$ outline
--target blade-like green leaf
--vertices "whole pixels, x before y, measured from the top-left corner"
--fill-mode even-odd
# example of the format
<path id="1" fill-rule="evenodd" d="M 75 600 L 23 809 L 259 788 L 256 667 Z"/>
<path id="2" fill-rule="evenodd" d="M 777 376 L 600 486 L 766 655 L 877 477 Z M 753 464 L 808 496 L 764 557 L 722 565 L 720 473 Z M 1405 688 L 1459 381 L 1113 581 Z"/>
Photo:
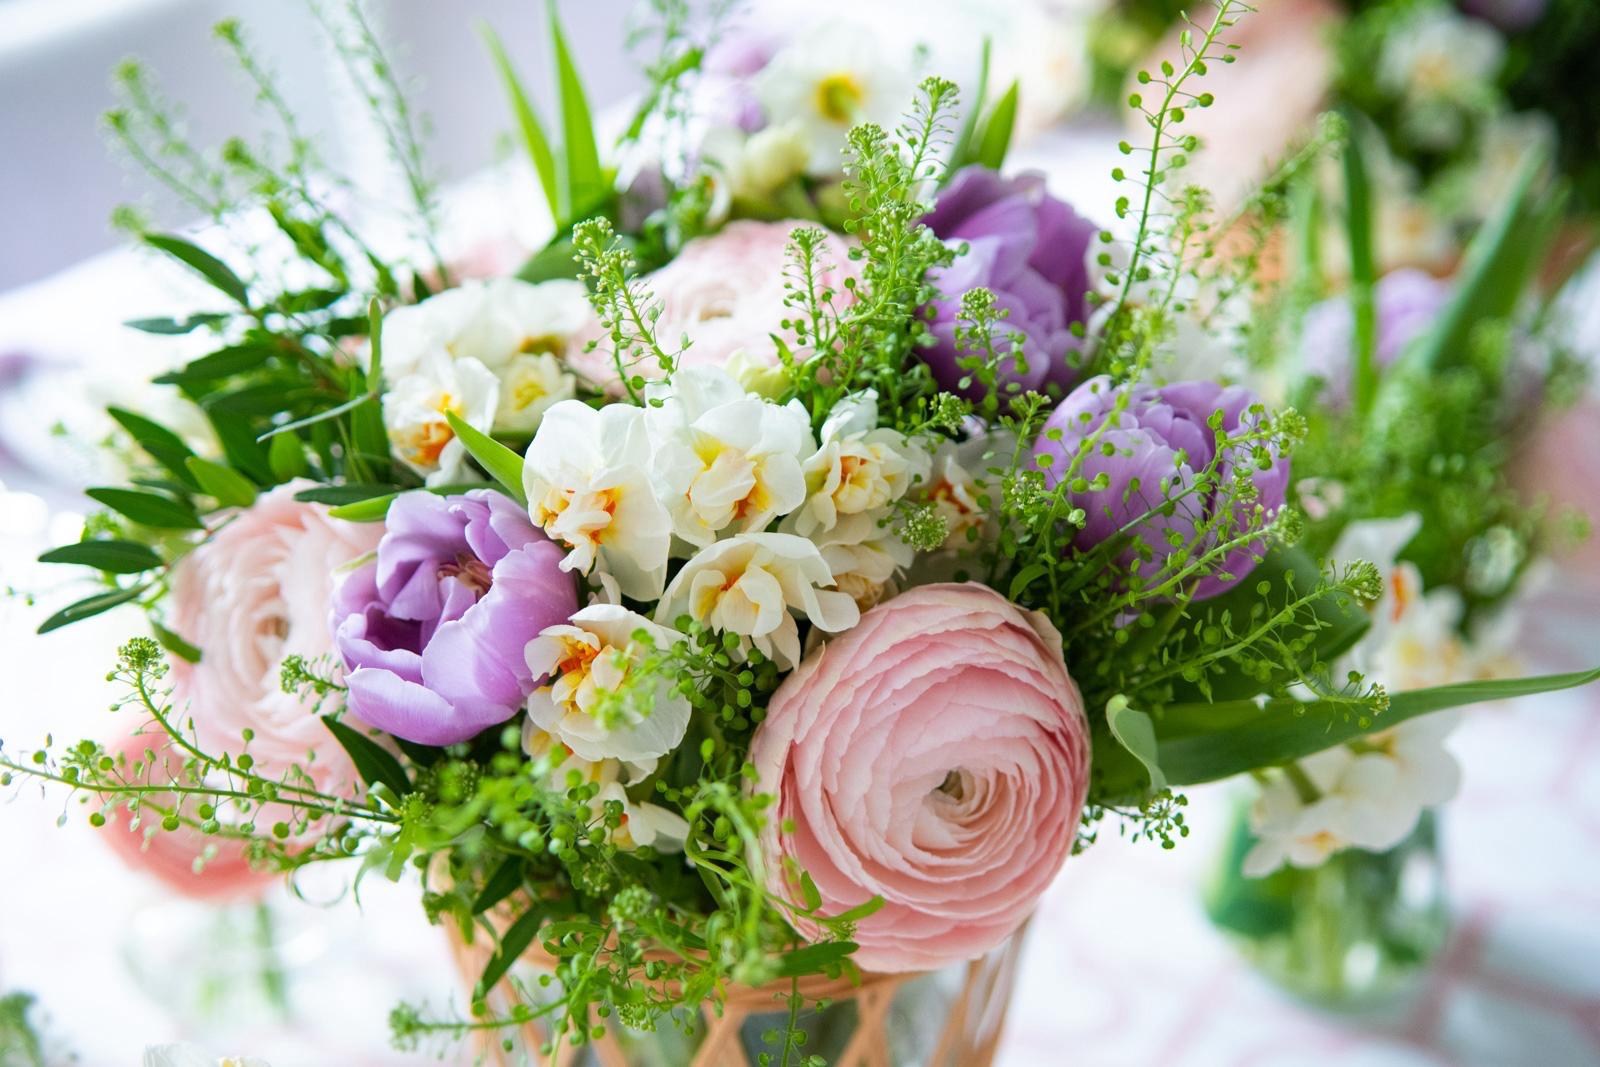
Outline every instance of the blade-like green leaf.
<path id="1" fill-rule="evenodd" d="M 400 487 L 391 484 L 375 483 L 348 483 L 340 485 L 319 486 L 299 491 L 295 495 L 296 501 L 326 504 L 336 506 L 356 503 L 380 497 L 391 497 L 399 491 Z"/>
<path id="2" fill-rule="evenodd" d="M 191 663 L 196 663 L 200 661 L 202 654 L 200 649 L 158 622 L 151 620 L 152 631 L 158 642 L 170 652 Z"/>
<path id="3" fill-rule="evenodd" d="M 972 161 L 973 144 L 978 128 L 980 118 L 985 108 L 992 55 L 992 39 L 986 34 L 982 40 L 974 100 L 966 114 L 950 155 L 951 163 L 945 178 Z"/>
<path id="4" fill-rule="evenodd" d="M 129 433 L 144 450 L 189 489 L 198 489 L 198 484 L 187 469 L 186 462 L 194 453 L 177 434 L 142 415 L 113 406 L 107 409 L 108 414 Z"/>
<path id="5" fill-rule="evenodd" d="M 201 529 L 204 525 L 190 507 L 171 498 L 154 493 L 118 488 L 94 488 L 86 491 L 87 496 L 137 523 L 154 528 L 189 529 Z"/>
<path id="6" fill-rule="evenodd" d="M 188 385 L 216 380 L 253 370 L 263 365 L 275 352 L 270 346 L 259 344 L 243 344 L 224 348 L 192 361 L 183 367 L 152 379 L 157 384 Z"/>
<path id="7" fill-rule="evenodd" d="M 123 325 L 141 332 L 159 335 L 181 335 L 189 333 L 202 326 L 215 326 L 227 321 L 233 316 L 229 313 L 198 313 L 179 320 L 168 317 L 145 318 L 125 321 Z"/>
<path id="8" fill-rule="evenodd" d="M 231 507 L 248 507 L 255 501 L 257 494 L 256 486 L 247 478 L 224 465 L 192 455 L 186 463 L 202 491 L 216 499 L 220 505 Z"/>
<path id="9" fill-rule="evenodd" d="M 976 154 L 976 160 L 979 164 L 997 171 L 1001 169 L 1009 150 L 1017 112 L 1020 88 L 1018 81 L 1014 81 L 997 102 L 994 109 L 986 120 Z"/>
<path id="10" fill-rule="evenodd" d="M 1371 732 L 1385 730 L 1423 714 L 1471 704 L 1539 694 L 1588 684 L 1600 679 L 1600 668 L 1588 671 L 1526 678 L 1470 682 L 1392 694 L 1387 711 L 1365 723 L 1350 715 L 1347 706 L 1322 701 L 1302 702 L 1285 699 L 1270 701 L 1259 707 L 1252 701 L 1170 707 L 1157 725 L 1159 763 L 1172 784 L 1183 786 L 1213 781 L 1306 756 Z M 1168 737 L 1167 716 L 1180 729 L 1197 730 L 1184 736 Z M 1196 727 L 1212 716 L 1223 726 L 1204 732 Z"/>
<path id="11" fill-rule="evenodd" d="M 600 162 L 589 104 L 561 25 L 554 0 L 547 2 L 560 101 L 567 196 L 565 218 L 557 222 L 562 225 L 582 217 L 607 195 L 607 182 Z"/>
<path id="12" fill-rule="evenodd" d="M 480 23 L 479 30 L 484 39 L 511 103 L 521 137 L 547 200 L 552 218 L 560 225 L 563 219 L 554 153 L 539 117 L 516 71 L 497 34 L 486 24 Z"/>
<path id="13" fill-rule="evenodd" d="M 1375 289 L 1377 272 L 1373 248 L 1373 225 L 1370 186 L 1359 136 L 1350 136 L 1343 146 L 1343 168 L 1346 204 L 1345 218 L 1351 271 L 1349 297 L 1352 310 L 1356 409 L 1364 415 L 1370 411 L 1376 396 L 1378 382 Z"/>
<path id="14" fill-rule="evenodd" d="M 473 427 L 453 412 L 446 412 L 449 425 L 468 452 L 512 497 L 525 506 L 527 501 L 523 485 L 523 458 L 515 452 Z"/>
<path id="15" fill-rule="evenodd" d="M 396 797 L 403 797 L 411 791 L 411 783 L 403 767 L 393 754 L 363 733 L 347 725 L 332 715 L 323 715 L 322 720 L 338 742 L 350 756 L 360 776 L 369 787 L 381 784 L 393 792 Z"/>
<path id="16" fill-rule="evenodd" d="M 305 449 L 300 439 L 294 434 L 281 434 L 273 437 L 268 448 L 268 461 L 273 476 L 280 484 L 305 475 L 309 468 L 306 460 Z"/>
<path id="17" fill-rule="evenodd" d="M 39 562 L 84 565 L 109 573 L 120 574 L 140 573 L 163 565 L 161 557 L 145 544 L 123 540 L 91 540 L 63 546 L 47 551 L 38 557 Z"/>
<path id="18" fill-rule="evenodd" d="M 1106 709 L 1107 720 L 1111 735 L 1143 765 L 1149 776 L 1151 789 L 1158 792 L 1166 788 L 1167 780 L 1159 764 L 1158 744 L 1152 720 L 1148 714 L 1131 707 L 1124 696 L 1118 695 L 1109 702 Z"/>
<path id="19" fill-rule="evenodd" d="M 475 915 L 484 913 L 507 898 L 521 886 L 524 860 L 519 856 L 512 856 L 505 860 L 484 884 L 471 906 L 471 911 Z"/>
<path id="20" fill-rule="evenodd" d="M 275 436 L 300 430 L 318 423 L 335 419 L 363 405 L 373 404 L 373 397 L 367 393 L 363 393 L 337 405 L 301 419 L 278 425 L 256 437 L 257 442 L 264 442 Z"/>
<path id="21" fill-rule="evenodd" d="M 378 522 L 383 521 L 391 504 L 401 494 L 392 493 L 332 507 L 328 513 L 330 517 L 352 522 Z"/>
<path id="22" fill-rule="evenodd" d="M 777 958 L 775 974 L 780 977 L 797 977 L 819 973 L 844 961 L 858 947 L 854 942 L 836 941 L 812 944 L 783 953 Z"/>
<path id="23" fill-rule="evenodd" d="M 544 918 L 544 910 L 535 902 L 501 935 L 498 948 L 480 977 L 474 993 L 475 998 L 483 997 L 498 984 L 510 967 L 532 943 Z"/>
<path id="24" fill-rule="evenodd" d="M 97 615 L 134 599 L 147 589 L 146 584 L 106 592 L 82 599 L 58 611 L 39 626 L 37 633 L 41 635 L 62 627 Z"/>
<path id="25" fill-rule="evenodd" d="M 187 266 L 216 288 L 246 308 L 250 307 L 248 292 L 244 282 L 221 260 L 190 242 L 174 235 L 146 234 L 143 238 L 144 243 L 165 253 Z"/>

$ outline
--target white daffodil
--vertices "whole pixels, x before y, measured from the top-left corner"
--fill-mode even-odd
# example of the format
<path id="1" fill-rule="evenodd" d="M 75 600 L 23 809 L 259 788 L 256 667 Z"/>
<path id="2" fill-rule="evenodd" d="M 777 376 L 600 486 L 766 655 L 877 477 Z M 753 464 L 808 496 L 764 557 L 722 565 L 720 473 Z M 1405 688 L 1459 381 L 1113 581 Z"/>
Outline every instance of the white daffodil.
<path id="1" fill-rule="evenodd" d="M 588 574 L 597 567 L 614 577 L 622 594 L 640 601 L 659 597 L 664 583 L 672 530 L 671 517 L 656 496 L 649 476 L 650 450 L 643 409 L 627 405 L 610 405 L 598 410 L 574 399 L 555 404 L 546 414 L 525 456 L 523 480 L 532 520 L 552 537 L 570 547 L 562 568 Z"/>
<path id="2" fill-rule="evenodd" d="M 1363 739 L 1363 747 L 1392 760 L 1399 776 L 1398 791 L 1419 808 L 1438 806 L 1454 798 L 1461 784 L 1460 764 L 1444 745 L 1444 741 L 1460 721 L 1460 712 L 1442 712 L 1422 716 Z"/>
<path id="3" fill-rule="evenodd" d="M 193 1045 L 180 1043 L 145 1047 L 141 1067 L 270 1067 L 266 1061 L 255 1057 L 224 1057 L 220 1059 L 206 1055 Z"/>
<path id="4" fill-rule="evenodd" d="M 531 434 L 544 410 L 575 393 L 576 377 L 566 369 L 564 360 L 581 347 L 594 318 L 582 283 L 566 279 L 530 284 L 511 277 L 471 282 L 440 293 L 417 304 L 392 310 L 385 318 L 382 332 L 384 376 L 398 386 L 432 360 L 475 361 L 491 371 L 502 384 L 493 425 L 494 433 Z"/>
<path id="5" fill-rule="evenodd" d="M 756 77 L 753 86 L 771 127 L 793 124 L 804 144 L 809 146 L 807 172 L 818 177 L 840 174 L 849 129 L 861 123 L 874 122 L 888 130 L 894 128 L 915 90 L 914 74 L 907 63 L 895 61 L 897 50 L 885 48 L 882 39 L 864 28 L 831 18 L 812 25 L 776 54 Z"/>
<path id="6" fill-rule="evenodd" d="M 1378 83 L 1394 94 L 1419 102 L 1458 101 L 1479 93 L 1498 76 L 1505 59 L 1505 40 L 1486 22 L 1465 16 L 1444 5 L 1420 8 L 1408 22 L 1386 37 L 1377 65 Z"/>
<path id="7" fill-rule="evenodd" d="M 988 521 L 989 512 L 983 500 L 995 490 L 987 468 L 1007 466 L 1014 441 L 1008 436 L 975 435 L 962 442 L 942 441 L 933 455 L 930 474 L 919 496 L 933 505 L 937 514 L 945 521 L 947 532 L 944 549 L 970 548 L 974 541 L 972 531 L 982 529 Z"/>
<path id="8" fill-rule="evenodd" d="M 1351 846 L 1380 852 L 1398 845 L 1414 829 L 1422 809 L 1402 789 L 1401 771 L 1396 761 L 1380 753 L 1354 753 L 1341 745 L 1300 761 L 1305 774 L 1322 792 L 1307 804 L 1285 776 L 1267 782 L 1251 811 L 1251 825 L 1259 840 L 1246 857 L 1242 869 L 1249 878 L 1263 876 L 1285 862 L 1298 867 L 1316 867 L 1337 851 Z"/>
<path id="9" fill-rule="evenodd" d="M 678 635 L 623 607 L 595 603 L 576 612 L 567 624 L 547 628 L 526 648 L 526 661 L 534 676 L 551 678 L 531 695 L 527 704 L 529 720 L 586 760 L 620 759 L 635 762 L 665 756 L 680 744 L 690 719 L 690 703 L 673 689 L 674 678 L 659 676 L 646 694 L 633 694 L 628 688 L 631 672 L 642 654 L 671 647 Z M 629 699 L 616 700 L 614 710 L 606 707 L 607 694 L 626 694 L 644 699 L 648 706 L 638 707 Z M 643 645 L 636 637 L 642 630 L 651 643 Z"/>
<path id="10" fill-rule="evenodd" d="M 806 498 L 806 482 L 800 461 L 814 449 L 808 417 L 800 405 L 779 406 L 747 393 L 730 375 L 716 367 L 684 367 L 669 383 L 652 384 L 647 395 L 661 406 L 649 409 L 648 423 L 654 448 L 653 466 L 661 499 L 666 502 L 676 535 L 697 548 L 711 544 L 726 528 L 748 533 L 762 529 L 775 518 L 795 510 Z"/>
<path id="11" fill-rule="evenodd" d="M 857 514 L 843 517 L 830 532 L 817 537 L 817 547 L 833 575 L 835 587 L 850 596 L 861 610 L 867 610 L 892 594 L 896 580 L 915 560 L 916 550 L 902 538 L 894 525 L 867 514 Z"/>
<path id="12" fill-rule="evenodd" d="M 801 651 L 795 612 L 805 616 L 817 629 L 833 634 L 853 627 L 859 620 L 859 609 L 849 594 L 828 588 L 834 584 L 833 576 L 816 545 L 802 537 L 779 533 L 747 533 L 717 542 L 690 558 L 666 589 L 656 613 L 656 621 L 666 624 L 685 614 L 716 631 L 738 635 L 787 670 L 797 664 Z"/>
<path id="13" fill-rule="evenodd" d="M 755 201 L 770 200 L 773 193 L 790 181 L 805 173 L 810 157 L 810 148 L 803 125 L 792 119 L 749 133 L 732 126 L 717 127 L 708 133 L 700 147 L 708 168 L 720 179 L 719 185 L 731 199 Z"/>
<path id="14" fill-rule="evenodd" d="M 390 443 L 396 455 L 431 486 L 459 483 L 467 478 L 466 451 L 449 424 L 447 414 L 452 412 L 478 430 L 489 432 L 499 400 L 500 385 L 496 376 L 475 359 L 451 360 L 434 355 L 395 382 L 384 398 L 383 416 Z"/>
<path id="15" fill-rule="evenodd" d="M 580 784 L 595 784 L 601 788 L 590 803 L 591 810 L 598 816 L 608 802 L 615 801 L 622 806 L 622 821 L 611 837 L 612 843 L 625 850 L 649 846 L 660 851 L 678 851 L 687 837 L 689 825 L 681 816 L 662 806 L 630 799 L 624 786 L 647 776 L 654 770 L 654 760 L 629 764 L 617 759 L 586 760 L 529 719 L 524 721 L 522 738 L 524 751 L 535 760 L 549 758 L 550 766 L 547 782 L 551 789 L 563 791 Z"/>
<path id="16" fill-rule="evenodd" d="M 821 446 L 804 464 L 807 498 L 788 524 L 799 535 L 808 537 L 829 532 L 843 516 L 862 514 L 880 516 L 885 509 L 905 495 L 912 485 L 926 480 L 932 463 L 928 453 L 894 429 L 876 428 L 878 414 L 876 394 L 870 390 L 839 403 L 823 425 Z"/>

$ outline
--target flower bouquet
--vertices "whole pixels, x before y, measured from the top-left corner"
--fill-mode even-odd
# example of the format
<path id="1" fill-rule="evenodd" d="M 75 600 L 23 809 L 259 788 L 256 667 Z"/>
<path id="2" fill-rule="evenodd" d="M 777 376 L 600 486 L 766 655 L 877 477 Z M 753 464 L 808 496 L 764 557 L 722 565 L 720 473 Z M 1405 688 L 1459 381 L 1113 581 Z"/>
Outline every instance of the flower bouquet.
<path id="1" fill-rule="evenodd" d="M 491 38 L 555 231 L 516 275 L 464 281 L 440 249 L 438 199 L 392 70 L 354 5 L 327 29 L 406 176 L 416 240 L 393 256 L 362 230 L 378 208 L 324 169 L 234 23 L 218 31 L 287 133 L 277 152 L 230 142 L 216 159 L 187 146 L 141 73 L 124 71 L 130 104 L 111 118 L 117 139 L 217 224 L 194 238 L 138 227 L 138 240 L 207 282 L 215 302 L 135 328 L 204 341 L 204 351 L 160 379 L 205 416 L 201 440 L 115 407 L 130 483 L 88 491 L 105 510 L 45 560 L 93 568 L 100 588 L 45 620 L 45 632 L 126 603 L 145 611 L 151 633 L 128 640 L 114 673 L 143 746 L 89 741 L 0 754 L 5 782 L 38 779 L 68 788 L 94 825 L 126 821 L 151 840 L 183 835 L 198 879 L 224 853 L 291 876 L 314 863 L 416 882 L 426 918 L 452 928 L 475 972 L 467 1017 L 396 1008 L 395 1038 L 524 1034 L 552 1059 L 591 1045 L 605 1062 L 660 1041 L 662 1062 L 838 1061 L 984 1063 L 992 1053 L 1016 939 L 1047 884 L 1105 827 L 1171 848 L 1185 835 L 1183 787 L 1278 767 L 1463 704 L 1583 684 L 1600 672 L 1444 684 L 1394 693 L 1342 660 L 1368 633 L 1386 584 L 1375 561 L 1332 553 L 1290 487 L 1299 451 L 1323 447 L 1334 403 L 1312 392 L 1304 413 L 1229 378 L 1181 373 L 1202 307 L 1237 307 L 1261 254 L 1227 247 L 1204 193 L 1176 182 L 1195 144 L 1182 122 L 1215 103 L 1200 84 L 1240 6 L 1228 2 L 1183 39 L 1183 61 L 1142 75 L 1147 141 L 1128 144 L 1120 240 L 1049 194 L 1040 176 L 1004 173 L 1016 94 L 960 108 L 955 84 L 932 76 L 898 99 L 876 54 L 792 44 L 733 65 L 717 18 L 659 3 L 647 91 L 614 152 L 601 155 L 580 77 L 552 16 L 560 121 L 548 126 Z M 891 1040 L 884 1020 L 951 1020 L 930 1051 Z M 1273 345 L 1264 303 L 1245 314 L 1250 336 Z M 951 993 L 934 972 L 976 960 Z M 1357 384 L 1365 412 L 1372 353 L 1362 346 Z M 754 91 L 732 124 L 726 100 Z M 1256 202 L 1282 206 L 1281 181 Z"/>

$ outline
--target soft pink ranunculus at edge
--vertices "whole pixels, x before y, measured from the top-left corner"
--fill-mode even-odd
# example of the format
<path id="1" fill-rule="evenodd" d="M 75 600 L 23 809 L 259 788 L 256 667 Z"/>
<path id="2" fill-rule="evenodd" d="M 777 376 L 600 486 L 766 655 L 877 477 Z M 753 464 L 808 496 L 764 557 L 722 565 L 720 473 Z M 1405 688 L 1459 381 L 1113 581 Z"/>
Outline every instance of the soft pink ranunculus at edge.
<path id="1" fill-rule="evenodd" d="M 121 806 L 98 833 L 101 839 L 130 866 L 154 877 L 179 894 L 197 900 L 220 901 L 258 897 L 276 877 L 270 872 L 252 869 L 241 843 L 207 835 L 187 826 L 169 832 L 157 828 L 147 837 L 147 832 L 160 822 L 160 816 L 147 810 L 139 827 L 130 828 L 131 815 Z M 156 783 L 182 774 L 182 758 L 170 754 L 170 742 L 156 726 L 107 746 L 108 754 L 131 765 L 146 764 L 144 780 Z M 195 862 L 209 846 L 216 850 L 197 872 Z M 149 799 L 164 806 L 172 801 L 169 795 L 155 795 Z M 147 751 L 155 753 L 153 765 L 144 759 Z"/>
<path id="2" fill-rule="evenodd" d="M 692 343 L 682 357 L 681 364 L 724 366 L 740 352 L 756 366 L 778 366 L 779 356 L 771 334 L 778 333 L 802 361 L 811 351 L 797 344 L 793 331 L 777 329 L 778 323 L 799 313 L 784 304 L 791 267 L 788 251 L 790 235 L 797 228 L 817 228 L 817 224 L 800 221 L 766 222 L 743 220 L 732 222 L 717 233 L 689 241 L 671 263 L 639 279 L 650 295 L 662 303 L 662 315 L 653 328 L 658 342 L 668 353 L 676 353 L 686 335 Z M 588 337 L 580 337 L 568 362 L 589 381 L 613 391 L 619 387 L 610 338 L 596 324 Z M 854 301 L 853 293 L 845 288 L 845 279 L 859 273 L 843 239 L 830 234 L 819 251 L 819 286 L 834 290 L 834 306 L 842 309 Z M 648 378 L 661 377 L 661 369 L 653 358 L 634 364 L 629 370 Z M 593 351 L 580 352 L 589 339 L 599 342 Z"/>
<path id="3" fill-rule="evenodd" d="M 384 528 L 382 523 L 353 523 L 329 518 L 324 506 L 294 501 L 293 494 L 310 483 L 290 483 L 263 493 L 252 506 L 234 513 L 209 540 L 180 561 L 174 569 L 167 626 L 203 652 L 198 664 L 173 657 L 173 705 L 183 723 L 192 719 L 199 745 L 213 752 L 243 751 L 242 731 L 255 731 L 248 748 L 259 773 L 280 775 L 292 765 L 300 764 L 323 791 L 348 792 L 360 784 L 349 758 L 316 715 L 310 701 L 282 691 L 279 671 L 286 656 L 299 653 L 318 672 L 339 676 L 329 618 L 331 597 L 344 565 L 376 549 Z"/>
<path id="4" fill-rule="evenodd" d="M 837 913 L 881 894 L 887 903 L 857 926 L 855 962 L 868 971 L 922 971 L 982 955 L 1016 932 L 1071 851 L 1087 789 L 1090 753 L 1088 726 L 1080 695 L 1063 662 L 1060 636 L 1041 615 L 1024 611 L 984 585 L 969 583 L 917 587 L 865 613 L 859 624 L 806 659 L 775 693 L 751 747 L 760 792 L 776 796 L 762 840 L 769 886 L 787 899 L 800 900 L 786 856 L 810 875 L 821 895 L 823 914 Z M 814 937 L 815 925 L 795 918 L 799 933 Z"/>

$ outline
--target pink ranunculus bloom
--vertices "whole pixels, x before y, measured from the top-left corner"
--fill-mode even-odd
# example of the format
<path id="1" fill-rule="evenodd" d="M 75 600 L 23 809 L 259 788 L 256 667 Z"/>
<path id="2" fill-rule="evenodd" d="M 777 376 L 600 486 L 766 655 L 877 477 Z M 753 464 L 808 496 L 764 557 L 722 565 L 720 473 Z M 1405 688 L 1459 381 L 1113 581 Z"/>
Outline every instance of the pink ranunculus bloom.
<path id="1" fill-rule="evenodd" d="M 121 807 L 98 835 L 131 867 L 151 875 L 177 893 L 195 900 L 218 901 L 258 898 L 277 877 L 271 872 L 252 868 L 242 843 L 204 834 L 188 825 L 171 832 L 157 828 L 162 818 L 151 809 L 144 810 L 140 827 L 130 827 L 131 815 Z M 144 769 L 138 780 L 158 784 L 183 776 L 182 756 L 172 753 L 170 741 L 158 727 L 151 726 L 107 746 L 107 753 L 119 761 L 121 773 L 129 773 L 136 765 Z M 173 799 L 169 793 L 148 796 L 150 803 L 169 806 Z M 153 761 L 146 758 L 147 751 L 154 754 Z"/>
<path id="2" fill-rule="evenodd" d="M 254 731 L 247 749 L 260 773 L 276 776 L 299 764 L 324 791 L 348 791 L 360 783 L 350 760 L 314 712 L 311 701 L 281 690 L 280 667 L 287 656 L 298 653 L 318 672 L 337 677 L 339 672 L 329 620 L 331 597 L 345 565 L 375 550 L 383 531 L 382 523 L 352 523 L 330 518 L 323 506 L 294 501 L 294 493 L 306 485 L 292 482 L 263 493 L 254 504 L 230 516 L 210 538 L 174 567 L 167 625 L 202 651 L 199 663 L 173 658 L 173 705 L 183 723 L 192 719 L 199 745 L 211 752 L 244 751 L 243 730 Z"/>
<path id="3" fill-rule="evenodd" d="M 1070 852 L 1086 795 L 1090 754 L 1089 731 L 1081 697 L 1063 662 L 1060 636 L 1042 616 L 1022 610 L 988 587 L 968 582 L 917 587 L 865 613 L 859 624 L 808 658 L 777 690 L 751 747 L 761 792 L 776 797 L 763 832 L 763 859 L 772 891 L 797 902 L 797 872 L 808 872 L 821 894 L 823 914 L 835 914 L 879 895 L 886 904 L 858 925 L 856 963 L 877 973 L 925 970 L 981 955 L 1015 933 Z M 792 923 L 804 937 L 817 934 L 816 924 L 795 916 Z"/>
<path id="4" fill-rule="evenodd" d="M 689 241 L 672 262 L 641 279 L 642 286 L 662 304 L 662 315 L 653 328 L 660 346 L 675 354 L 686 337 L 691 342 L 680 364 L 726 366 L 736 358 L 748 368 L 776 367 L 779 363 L 775 332 L 802 361 L 811 351 L 798 343 L 795 333 L 777 325 L 800 314 L 785 304 L 786 284 L 793 272 L 788 250 L 791 232 L 799 228 L 816 228 L 816 224 L 803 221 L 763 222 L 733 221 L 718 233 Z M 818 253 L 818 287 L 832 289 L 836 308 L 846 308 L 855 298 L 844 282 L 858 273 L 843 239 L 830 235 Z M 568 359 L 576 371 L 595 384 L 615 392 L 618 381 L 611 340 L 595 326 L 591 339 L 598 341 L 594 349 Z M 653 358 L 634 363 L 628 370 L 648 378 L 661 377 L 661 369 Z"/>

